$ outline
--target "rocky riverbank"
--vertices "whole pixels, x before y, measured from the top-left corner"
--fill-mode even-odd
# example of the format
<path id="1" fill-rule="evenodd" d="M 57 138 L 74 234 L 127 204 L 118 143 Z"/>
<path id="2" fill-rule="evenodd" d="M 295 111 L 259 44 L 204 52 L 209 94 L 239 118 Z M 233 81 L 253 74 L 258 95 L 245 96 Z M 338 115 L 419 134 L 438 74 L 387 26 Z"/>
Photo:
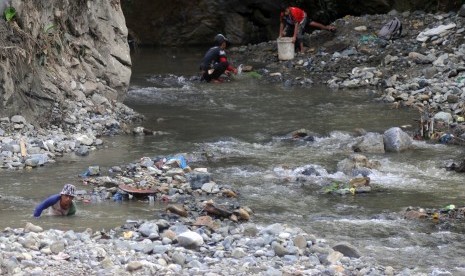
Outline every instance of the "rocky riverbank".
<path id="1" fill-rule="evenodd" d="M 415 108 L 419 110 L 419 124 L 415 126 L 421 139 L 437 139 L 437 134 L 433 134 L 433 129 L 437 129 L 440 137 L 447 130 L 454 134 L 458 143 L 464 144 L 465 81 L 465 50 L 463 46 L 465 26 L 465 7 L 457 12 L 430 14 L 418 11 L 400 13 L 393 11 L 385 15 L 368 15 L 360 17 L 347 16 L 337 20 L 332 24 L 338 28 L 336 33 L 318 30 L 306 35 L 307 51 L 303 54 L 298 53 L 293 60 L 279 61 L 277 54 L 277 45 L 274 41 L 253 45 L 233 47 L 229 52 L 236 64 L 243 64 L 246 69 L 254 71 L 251 77 L 260 78 L 263 82 L 297 86 L 327 85 L 333 89 L 365 89 L 370 93 L 375 94 L 378 100 L 390 105 L 394 108 Z M 384 24 L 394 17 L 398 17 L 404 26 L 401 38 L 389 41 L 378 38 L 376 34 Z M 437 128 L 428 128 L 424 125 L 435 120 L 443 122 Z"/>
<path id="2" fill-rule="evenodd" d="M 189 166 L 181 155 L 170 158 L 145 158 L 124 167 L 112 167 L 109 175 L 102 176 L 97 167 L 90 167 L 84 183 L 94 186 L 91 193 L 79 192 L 75 200 L 82 201 L 92 200 L 93 195 L 104 199 L 123 200 L 134 197 L 147 201 L 156 200 L 166 203 L 166 209 L 162 219 L 139 221 L 128 221 L 119 228 L 97 231 L 88 229 L 83 232 L 64 231 L 53 229 L 45 231 L 40 227 L 40 219 L 19 229 L 5 229 L 0 235 L 0 274 L 17 275 L 162 275 L 365 275 L 394 275 L 394 268 L 380 266 L 373 258 L 362 256 L 355 247 L 347 243 L 337 243 L 332 246 L 325 240 L 312 233 L 305 233 L 302 229 L 278 223 L 263 226 L 253 223 L 253 210 L 239 204 L 238 192 L 227 186 L 216 183 L 211 179 L 207 168 Z M 134 188 L 136 192 L 123 192 Z"/>
<path id="3" fill-rule="evenodd" d="M 326 241 L 304 232 L 300 229 L 278 223 L 263 227 L 252 223 L 243 224 L 223 223 L 214 231 L 206 227 L 193 226 L 182 222 L 171 222 L 164 219 L 154 221 L 132 221 L 119 228 L 107 232 L 87 230 L 83 232 L 52 230 L 43 231 L 40 227 L 30 223 L 21 229 L 6 229 L 0 234 L 1 248 L 0 262 L 1 266 L 0 273 L 10 275 L 172 275 L 352 275 L 393 275 L 394 271 L 391 267 L 378 267 L 372 258 L 360 256 L 356 249 L 347 244 L 338 244 L 331 248 Z"/>
<path id="4" fill-rule="evenodd" d="M 295 227 L 280 224 L 256 225 L 252 220 L 243 220 L 207 215 L 212 219 L 198 220 L 204 213 L 204 206 L 198 207 L 199 201 L 186 201 L 196 215 L 186 217 L 174 209 L 163 219 L 148 221 L 128 221 L 121 227 L 105 231 L 88 230 L 83 232 L 40 229 L 40 220 L 19 229 L 6 229 L 1 233 L 0 274 L 25 275 L 89 274 L 114 275 L 310 275 L 414 275 L 408 268 L 400 271 L 378 265 L 375 260 L 359 254 L 357 249 L 349 244 L 340 244 L 331 247 L 328 242 L 318 237 L 318 233 L 306 233 Z M 465 52 L 461 46 L 465 19 L 454 13 L 432 15 L 416 12 L 396 14 L 404 24 L 404 37 L 393 41 L 381 41 L 372 35 L 394 14 L 343 18 L 334 23 L 338 28 L 337 34 L 316 32 L 309 36 L 310 42 L 308 52 L 290 61 L 278 62 L 275 42 L 232 48 L 231 53 L 238 63 L 251 66 L 263 81 L 292 86 L 324 84 L 336 89 L 364 88 L 379 95 L 379 99 L 398 108 L 413 107 L 432 114 L 432 118 L 441 111 L 447 115 L 441 119 L 449 129 L 461 129 L 465 94 L 462 80 Z M 101 145 L 100 135 L 110 135 L 130 129 L 124 126 L 142 119 L 134 111 L 119 103 L 111 102 L 94 94 L 70 102 L 65 110 L 57 107 L 49 121 L 53 123 L 50 128 L 38 129 L 19 116 L 2 119 L 0 131 L 3 167 L 8 169 L 33 167 L 46 164 L 62 154 L 75 152 L 83 156 L 90 150 Z M 137 179 L 147 185 L 161 181 L 163 190 L 168 194 L 187 195 L 190 188 L 182 185 L 187 181 L 179 169 L 154 166 L 156 160 L 144 160 L 125 169 L 112 168 L 115 173 L 120 173 L 128 183 Z M 213 194 L 217 200 L 228 187 L 221 187 L 209 182 L 207 186 L 196 187 L 194 195 L 203 200 L 206 194 Z M 232 215 L 240 205 L 236 202 L 228 212 Z M 112 183 L 112 179 L 100 181 L 105 184 Z M 458 131 L 453 134 L 460 139 Z"/>

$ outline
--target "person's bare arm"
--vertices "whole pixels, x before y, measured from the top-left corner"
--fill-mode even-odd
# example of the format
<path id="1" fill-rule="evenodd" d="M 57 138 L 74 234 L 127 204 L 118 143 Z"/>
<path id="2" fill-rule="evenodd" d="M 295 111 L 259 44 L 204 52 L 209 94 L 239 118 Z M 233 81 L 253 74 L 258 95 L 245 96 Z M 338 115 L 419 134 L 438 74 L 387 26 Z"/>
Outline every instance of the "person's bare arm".
<path id="1" fill-rule="evenodd" d="M 280 22 L 279 37 L 280 39 L 284 34 L 283 33 L 284 29 L 284 25 L 282 21 Z"/>
<path id="2" fill-rule="evenodd" d="M 329 25 L 325 25 L 315 21 L 311 21 L 309 24 L 309 26 L 316 28 L 318 28 L 324 30 L 330 31 L 334 31 L 337 29 L 333 26 Z"/>

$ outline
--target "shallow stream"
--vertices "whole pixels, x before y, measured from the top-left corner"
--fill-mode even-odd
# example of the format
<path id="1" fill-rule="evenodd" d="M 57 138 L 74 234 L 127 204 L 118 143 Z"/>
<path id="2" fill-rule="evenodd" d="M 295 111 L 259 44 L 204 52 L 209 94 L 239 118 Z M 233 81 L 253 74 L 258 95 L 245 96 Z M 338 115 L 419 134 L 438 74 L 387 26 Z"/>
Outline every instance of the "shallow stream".
<path id="1" fill-rule="evenodd" d="M 321 185 L 333 181 L 346 181 L 352 177 L 336 171 L 337 163 L 350 155 L 350 146 L 355 138 L 354 130 L 360 127 L 370 132 L 382 132 L 393 126 L 414 125 L 419 116 L 415 110 L 393 110 L 384 104 L 375 102 L 373 93 L 366 90 L 331 91 L 324 87 L 302 88 L 298 87 L 288 88 L 281 85 L 264 85 L 244 74 L 225 84 L 191 83 L 188 78 L 196 73 L 198 63 L 204 50 L 172 49 L 141 49 L 133 57 L 133 74 L 127 104 L 147 117 L 143 127 L 167 133 L 163 135 L 138 137 L 126 136 L 105 138 L 105 148 L 91 153 L 88 157 L 69 156 L 58 159 L 56 164 L 25 171 L 1 171 L 0 227 L 23 227 L 31 218 L 33 207 L 48 195 L 59 192 L 64 183 L 74 183 L 81 189 L 90 190 L 78 177 L 89 165 L 99 165 L 103 171 L 114 165 L 123 165 L 143 157 L 184 153 L 189 154 L 203 152 L 212 157 L 209 162 L 198 164 L 208 168 L 217 183 L 231 185 L 240 192 L 240 202 L 254 209 L 253 222 L 270 224 L 277 222 L 300 226 L 309 233 L 334 243 L 346 241 L 354 245 L 365 255 L 374 257 L 384 266 L 390 265 L 397 269 L 417 267 L 428 273 L 435 268 L 453 271 L 465 270 L 465 227 L 460 223 L 454 225 L 404 220 L 399 213 L 409 206 L 420 206 L 426 208 L 438 208 L 451 204 L 462 207 L 465 196 L 464 176 L 443 169 L 447 162 L 457 161 L 464 148 L 415 141 L 415 149 L 404 153 L 366 154 L 369 159 L 380 161 L 382 167 L 369 175 L 376 192 L 351 196 L 325 195 L 321 193 Z M 163 205 L 157 202 L 151 204 L 133 200 L 120 203 L 111 201 L 95 201 L 88 204 L 78 203 L 78 216 L 68 218 L 42 217 L 36 223 L 46 228 L 71 229 L 81 231 L 88 227 L 97 230 L 120 226 L 128 219 L 141 219 L 156 218 L 163 210 Z M 293 142 L 282 138 L 287 134 L 302 127 L 322 136 L 311 142 Z M 320 175 L 303 177 L 300 172 L 307 167 L 314 167 Z"/>

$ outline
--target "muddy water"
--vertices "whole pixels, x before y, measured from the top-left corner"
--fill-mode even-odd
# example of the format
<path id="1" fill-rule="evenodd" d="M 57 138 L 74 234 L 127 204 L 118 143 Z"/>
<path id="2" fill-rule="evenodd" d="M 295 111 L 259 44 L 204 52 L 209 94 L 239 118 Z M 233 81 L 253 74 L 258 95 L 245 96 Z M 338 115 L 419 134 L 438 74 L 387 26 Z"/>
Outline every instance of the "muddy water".
<path id="1" fill-rule="evenodd" d="M 349 241 L 364 254 L 378 259 L 380 264 L 393 266 L 398 269 L 418 267 L 422 271 L 430 272 L 437 268 L 458 271 L 464 266 L 463 256 L 465 231 L 462 224 L 453 225 L 403 220 L 398 213 L 408 206 L 439 207 L 451 204 L 462 206 L 465 195 L 463 176 L 448 172 L 443 168 L 447 162 L 457 159 L 462 149 L 450 146 L 415 143 L 416 149 L 405 153 L 369 154 L 368 158 L 380 161 L 382 166 L 370 174 L 376 193 L 353 196 L 321 195 L 321 185 L 334 181 L 346 181 L 351 177 L 336 171 L 337 163 L 350 154 L 350 146 L 355 140 L 353 130 L 358 128 L 381 133 L 389 127 L 414 124 L 419 115 L 414 110 L 394 110 L 373 101 L 373 94 L 366 90 L 330 91 L 324 87 L 302 88 L 287 88 L 280 85 L 264 85 L 246 74 L 236 77 L 233 81 L 219 85 L 194 83 L 188 80 L 195 72 L 203 50 L 195 51 L 183 49 L 143 49 L 133 57 L 134 67 L 131 86 L 126 103 L 146 116 L 145 127 L 165 133 L 164 135 L 140 137 L 113 137 L 105 141 L 106 148 L 93 153 L 87 157 L 68 156 L 58 160 L 56 164 L 25 172 L 1 172 L 0 199 L 0 227 L 21 227 L 30 220 L 33 206 L 48 195 L 59 191 L 65 182 L 75 183 L 79 189 L 89 190 L 78 177 L 89 165 L 100 165 L 103 171 L 114 165 L 123 165 L 141 157 L 182 153 L 190 155 L 206 153 L 211 157 L 208 162 L 191 164 L 208 167 L 217 183 L 229 184 L 240 191 L 240 200 L 255 211 L 254 222 L 259 223 L 281 222 L 300 226 L 308 232 L 332 242 Z M 118 226 L 128 219 L 156 218 L 163 210 L 162 204 L 134 201 L 115 202 L 95 200 L 88 204 L 78 203 L 78 215 L 69 219 L 44 217 L 35 222 L 47 228 L 71 229 L 80 230 L 90 227 L 96 230 Z M 322 135 L 313 142 L 291 142 L 282 138 L 286 134 L 301 127 Z M 309 166 L 318 171 L 318 176 L 305 176 L 300 173 Z"/>

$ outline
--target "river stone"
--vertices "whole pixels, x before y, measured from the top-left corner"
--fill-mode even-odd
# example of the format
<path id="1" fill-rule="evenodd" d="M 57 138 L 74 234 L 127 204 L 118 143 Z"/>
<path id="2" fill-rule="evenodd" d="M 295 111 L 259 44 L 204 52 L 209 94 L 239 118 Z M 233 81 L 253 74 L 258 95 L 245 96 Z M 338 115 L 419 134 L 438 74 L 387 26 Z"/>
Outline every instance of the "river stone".
<path id="1" fill-rule="evenodd" d="M 384 140 L 385 150 L 389 152 L 398 152 L 409 149 L 412 145 L 412 138 L 400 128 L 398 127 L 394 127 L 389 129 L 384 132 Z"/>
<path id="2" fill-rule="evenodd" d="M 81 146 L 75 151 L 75 155 L 80 156 L 88 156 L 89 154 L 89 148 L 87 146 L 83 145 Z"/>
<path id="3" fill-rule="evenodd" d="M 201 188 L 204 192 L 212 194 L 218 193 L 219 192 L 219 188 L 217 184 L 214 182 L 206 182 L 208 183 L 204 183 Z"/>
<path id="4" fill-rule="evenodd" d="M 206 183 L 210 182 L 210 174 L 208 173 L 200 173 L 192 172 L 194 173 L 190 173 L 186 174 L 186 177 L 190 184 L 192 189 L 194 190 L 199 189 L 201 189 L 204 183 Z"/>
<path id="5" fill-rule="evenodd" d="M 24 124 L 26 123 L 26 119 L 23 116 L 19 115 L 15 115 L 11 117 L 11 122 L 15 124 Z"/>
<path id="6" fill-rule="evenodd" d="M 243 233 L 245 236 L 252 237 L 256 236 L 258 234 L 258 230 L 255 224 L 249 223 L 243 226 L 244 228 Z"/>
<path id="7" fill-rule="evenodd" d="M 114 264 L 110 257 L 105 257 L 100 263 L 100 264 L 104 269 L 108 269 L 114 267 Z"/>
<path id="8" fill-rule="evenodd" d="M 154 236 L 158 237 L 159 235 L 159 231 L 158 226 L 156 223 L 150 222 L 145 222 L 139 227 L 138 231 L 143 235 L 147 237 L 154 237 Z"/>
<path id="9" fill-rule="evenodd" d="M 45 154 L 33 154 L 25 161 L 25 165 L 33 167 L 41 166 L 48 162 L 48 156 Z"/>
<path id="10" fill-rule="evenodd" d="M 57 254 L 64 251 L 65 247 L 65 245 L 63 241 L 59 241 L 55 242 L 50 245 L 50 249 L 53 254 Z"/>
<path id="11" fill-rule="evenodd" d="M 183 253 L 179 252 L 176 252 L 171 256 L 173 263 L 183 266 L 181 265 L 184 265 L 186 261 L 186 257 Z"/>
<path id="12" fill-rule="evenodd" d="M 307 241 L 305 237 L 306 236 L 304 236 L 300 234 L 298 235 L 294 238 L 294 242 L 295 246 L 296 246 L 300 249 L 305 249 L 307 246 Z"/>
<path id="13" fill-rule="evenodd" d="M 360 252 L 352 245 L 348 243 L 339 243 L 334 246 L 333 249 L 341 253 L 345 256 L 351 258 L 360 258 L 361 256 Z"/>
<path id="14" fill-rule="evenodd" d="M 143 265 L 141 262 L 137 261 L 133 261 L 129 262 L 126 268 L 126 270 L 132 272 L 140 269 L 144 266 Z"/>
<path id="15" fill-rule="evenodd" d="M 281 244 L 277 242 L 273 242 L 272 246 L 274 251 L 277 256 L 282 257 L 289 254 L 288 250 Z"/>
<path id="16" fill-rule="evenodd" d="M 338 263 L 344 256 L 341 252 L 335 251 L 333 251 L 327 255 L 326 260 L 328 263 L 333 264 L 333 265 Z"/>
<path id="17" fill-rule="evenodd" d="M 28 222 L 25 227 L 25 232 L 36 232 L 34 233 L 42 232 L 43 230 L 43 228 L 39 226 L 33 224 L 29 222 Z"/>
<path id="18" fill-rule="evenodd" d="M 384 153 L 385 151 L 384 146 L 383 135 L 382 135 L 378 133 L 374 133 L 370 132 L 363 136 L 359 142 L 352 147 L 352 149 L 356 152 L 377 153 Z"/>
<path id="19" fill-rule="evenodd" d="M 80 142 L 82 144 L 87 146 L 91 146 L 93 144 L 94 140 L 93 138 L 88 136 L 85 134 L 79 134 L 78 136 L 77 134 L 76 140 Z"/>
<path id="20" fill-rule="evenodd" d="M 433 118 L 437 121 L 442 121 L 447 123 L 451 123 L 453 120 L 453 118 L 451 114 L 450 113 L 441 111 L 441 112 L 436 113 Z"/>
<path id="21" fill-rule="evenodd" d="M 284 231 L 284 229 L 283 225 L 279 223 L 277 223 L 269 225 L 260 231 L 261 234 L 278 235 L 282 232 Z"/>
<path id="22" fill-rule="evenodd" d="M 239 259 L 244 257 L 248 255 L 247 254 L 243 248 L 236 248 L 231 252 L 231 256 L 234 258 Z"/>
<path id="23" fill-rule="evenodd" d="M 194 247 L 202 245 L 204 242 L 202 236 L 195 232 L 191 231 L 187 231 L 183 233 L 182 233 L 177 237 L 179 245 L 186 248 Z"/>

